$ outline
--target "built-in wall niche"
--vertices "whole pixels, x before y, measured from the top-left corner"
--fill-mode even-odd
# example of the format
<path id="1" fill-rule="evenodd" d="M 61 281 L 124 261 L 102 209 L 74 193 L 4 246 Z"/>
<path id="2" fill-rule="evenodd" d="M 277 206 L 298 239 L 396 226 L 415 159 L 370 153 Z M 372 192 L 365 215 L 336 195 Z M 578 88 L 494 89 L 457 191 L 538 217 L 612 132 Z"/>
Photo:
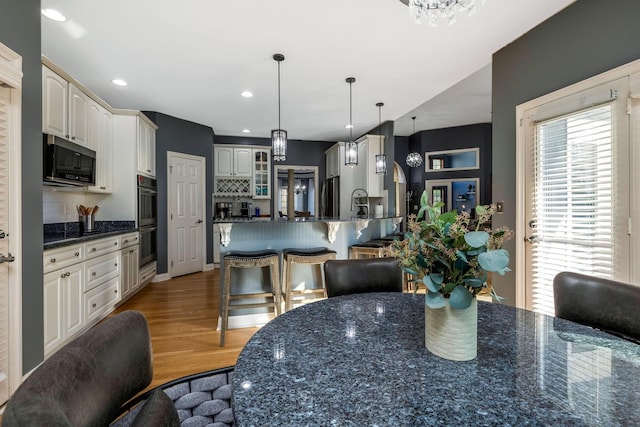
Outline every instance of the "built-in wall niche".
<path id="1" fill-rule="evenodd" d="M 459 212 L 466 211 L 473 215 L 479 199 L 479 178 L 459 178 L 461 179 L 441 180 L 425 180 L 425 188 L 429 197 L 429 203 L 444 202 L 440 212 L 446 212 L 455 209 Z"/>
<path id="2" fill-rule="evenodd" d="M 425 168 L 426 172 L 436 172 L 447 171 L 466 170 L 479 169 L 479 147 L 474 148 L 449 150 L 444 151 L 426 152 L 425 155 Z"/>

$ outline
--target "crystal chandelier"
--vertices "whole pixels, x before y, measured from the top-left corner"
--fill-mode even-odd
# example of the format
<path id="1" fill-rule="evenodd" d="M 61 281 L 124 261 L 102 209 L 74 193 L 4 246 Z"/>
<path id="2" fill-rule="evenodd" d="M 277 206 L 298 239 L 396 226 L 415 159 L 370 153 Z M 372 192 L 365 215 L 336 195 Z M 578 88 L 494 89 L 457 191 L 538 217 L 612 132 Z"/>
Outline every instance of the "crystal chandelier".
<path id="1" fill-rule="evenodd" d="M 272 129 L 271 134 L 273 153 L 273 161 L 282 161 L 286 160 L 287 140 L 287 131 L 282 129 L 280 123 L 280 62 L 286 58 L 281 54 L 274 54 L 273 59 L 278 63 L 278 129 Z"/>
<path id="2" fill-rule="evenodd" d="M 358 148 L 357 143 L 353 141 L 352 131 L 353 127 L 352 114 L 352 84 L 357 80 L 353 77 L 349 77 L 345 79 L 349 86 L 350 97 L 349 105 L 350 115 L 348 127 L 349 127 L 349 141 L 345 145 L 345 165 L 353 167 L 358 165 Z"/>
<path id="3" fill-rule="evenodd" d="M 474 15 L 476 8 L 476 0 L 401 0 L 403 3 L 408 4 L 411 16 L 413 16 L 417 23 L 421 23 L 422 17 L 428 22 L 429 26 L 437 27 L 439 18 L 447 18 L 449 26 L 455 23 L 457 14 L 466 12 L 468 16 Z M 485 4 L 485 0 L 481 0 L 481 4 Z"/>
<path id="4" fill-rule="evenodd" d="M 412 152 L 406 157 L 406 162 L 409 167 L 419 167 L 422 163 L 423 159 L 419 152 Z M 413 123 L 413 135 L 415 135 L 415 121 L 416 117 L 414 116 L 412 117 Z"/>

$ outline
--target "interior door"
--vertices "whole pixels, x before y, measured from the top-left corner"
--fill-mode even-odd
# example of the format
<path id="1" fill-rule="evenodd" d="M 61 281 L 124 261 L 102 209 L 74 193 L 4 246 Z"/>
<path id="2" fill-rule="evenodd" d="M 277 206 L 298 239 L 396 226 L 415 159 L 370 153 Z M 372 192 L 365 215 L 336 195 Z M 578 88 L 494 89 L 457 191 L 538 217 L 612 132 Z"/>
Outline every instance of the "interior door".
<path id="1" fill-rule="evenodd" d="M 205 237 L 206 227 L 204 221 L 205 210 L 204 205 L 204 181 L 205 161 L 203 157 L 192 156 L 179 153 L 168 153 L 169 159 L 169 186 L 168 197 L 170 202 L 169 223 L 169 245 L 170 263 L 169 270 L 172 277 L 183 275 L 204 270 L 205 252 Z"/>

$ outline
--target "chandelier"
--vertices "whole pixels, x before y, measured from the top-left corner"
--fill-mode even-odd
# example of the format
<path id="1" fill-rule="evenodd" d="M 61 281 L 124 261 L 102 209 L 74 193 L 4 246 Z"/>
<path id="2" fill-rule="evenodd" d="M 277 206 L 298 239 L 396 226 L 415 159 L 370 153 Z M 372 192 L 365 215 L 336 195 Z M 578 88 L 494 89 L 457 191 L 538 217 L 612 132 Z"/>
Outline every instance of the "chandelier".
<path id="1" fill-rule="evenodd" d="M 406 158 L 406 162 L 409 167 L 419 167 L 422 163 L 423 159 L 419 152 L 410 152 Z M 415 122 L 416 116 L 412 116 L 413 124 L 413 135 L 415 135 Z"/>
<path id="2" fill-rule="evenodd" d="M 278 129 L 272 129 L 271 134 L 273 153 L 273 161 L 286 161 L 287 141 L 287 131 L 281 128 L 280 117 L 281 112 L 280 99 L 280 62 L 284 61 L 285 57 L 281 54 L 274 54 L 273 59 L 277 62 L 278 68 Z"/>
<path id="3" fill-rule="evenodd" d="M 466 12 L 468 16 L 474 15 L 476 8 L 476 0 L 399 0 L 408 5 L 411 16 L 413 16 L 417 23 L 421 23 L 422 17 L 428 22 L 429 26 L 437 27 L 439 18 L 447 18 L 449 26 L 455 23 L 457 14 Z M 481 3 L 484 4 L 486 0 L 481 0 Z"/>

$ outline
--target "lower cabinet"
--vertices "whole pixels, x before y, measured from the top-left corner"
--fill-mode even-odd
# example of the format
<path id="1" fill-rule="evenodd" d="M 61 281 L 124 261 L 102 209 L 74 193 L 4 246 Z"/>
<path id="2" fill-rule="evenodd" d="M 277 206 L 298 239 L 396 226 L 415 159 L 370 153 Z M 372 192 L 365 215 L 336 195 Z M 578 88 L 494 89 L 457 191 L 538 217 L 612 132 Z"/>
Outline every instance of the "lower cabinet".
<path id="1" fill-rule="evenodd" d="M 79 263 L 44 275 L 44 349 L 45 355 L 50 354 L 84 328 L 83 291 L 83 264 Z"/>
<path id="2" fill-rule="evenodd" d="M 45 273 L 43 283 L 44 307 L 44 347 L 45 359 L 61 347 L 110 313 L 120 301 L 125 291 L 130 296 L 138 287 L 138 259 L 139 255 L 138 236 L 137 232 L 124 236 L 99 239 L 77 245 L 44 251 L 44 259 Z M 122 245 L 128 246 L 121 250 Z"/>

